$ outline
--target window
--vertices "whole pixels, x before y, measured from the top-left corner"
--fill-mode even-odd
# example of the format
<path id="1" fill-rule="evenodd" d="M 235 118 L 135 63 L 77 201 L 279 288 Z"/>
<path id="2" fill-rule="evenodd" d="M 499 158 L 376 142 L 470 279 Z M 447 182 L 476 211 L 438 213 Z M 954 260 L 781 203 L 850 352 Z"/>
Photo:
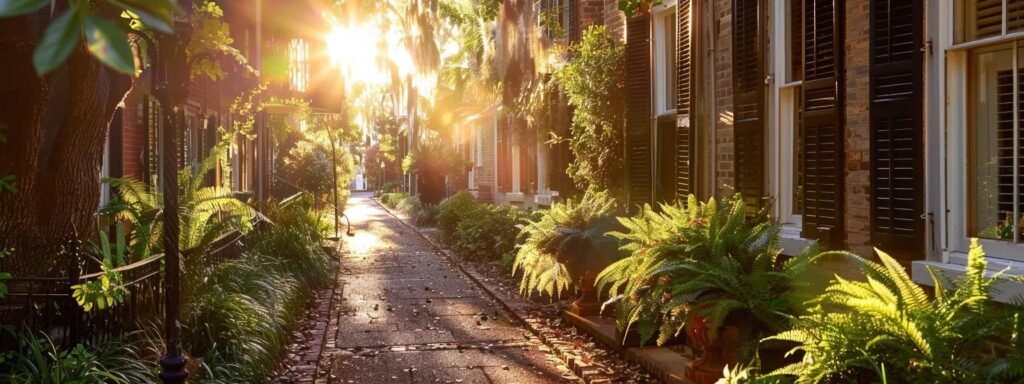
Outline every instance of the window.
<path id="1" fill-rule="evenodd" d="M 290 39 L 289 52 L 289 85 L 291 90 L 298 92 L 305 92 L 309 83 L 309 49 L 308 44 L 305 40 L 297 38 Z"/>
<path id="2" fill-rule="evenodd" d="M 656 75 L 654 85 L 656 115 L 663 115 L 675 113 L 677 101 L 677 66 L 676 41 L 677 37 L 676 14 L 676 8 L 673 4 L 656 11 L 654 18 L 655 36 L 654 46 L 655 50 L 655 71 Z"/>
<path id="3" fill-rule="evenodd" d="M 1024 31 L 1024 0 L 966 0 L 958 2 L 955 36 L 958 43 L 968 42 L 1010 34 L 1016 32 Z"/>
<path id="4" fill-rule="evenodd" d="M 967 168 L 968 176 L 968 232 L 969 236 L 1022 243 L 1021 233 L 1024 223 L 1021 216 L 1024 209 L 1024 152 L 1024 126 L 1021 122 L 1023 109 L 1021 105 L 1024 87 L 1021 68 L 1023 54 L 1020 43 L 981 48 L 970 52 L 968 86 L 970 94 L 969 100 Z"/>

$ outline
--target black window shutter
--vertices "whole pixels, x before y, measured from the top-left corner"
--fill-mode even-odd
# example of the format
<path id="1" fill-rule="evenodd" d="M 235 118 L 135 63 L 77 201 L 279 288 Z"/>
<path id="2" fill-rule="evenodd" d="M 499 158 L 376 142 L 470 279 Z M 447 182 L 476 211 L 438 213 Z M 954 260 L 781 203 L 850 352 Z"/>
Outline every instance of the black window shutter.
<path id="1" fill-rule="evenodd" d="M 836 8 L 836 0 L 806 0 L 804 10 L 804 55 L 803 112 L 804 194 L 803 237 L 820 240 L 828 244 L 841 244 L 843 227 L 843 126 L 842 97 L 843 93 L 842 58 L 842 3 Z"/>
<path id="2" fill-rule="evenodd" d="M 651 203 L 653 186 L 651 136 L 652 126 L 651 75 L 650 24 L 650 15 L 639 15 L 628 20 L 625 53 L 626 79 L 626 127 L 627 195 L 629 208 Z"/>
<path id="3" fill-rule="evenodd" d="M 677 7 L 677 16 L 678 20 L 677 31 L 677 88 L 678 94 L 677 99 L 676 146 L 675 144 L 676 196 L 680 201 L 684 201 L 687 196 L 694 193 L 695 189 L 694 180 L 694 145 L 692 104 L 692 23 L 691 18 L 692 12 L 691 0 L 680 0 Z"/>
<path id="4" fill-rule="evenodd" d="M 734 0 L 733 17 L 733 57 L 734 121 L 734 162 L 736 190 L 744 195 L 748 205 L 753 208 L 761 208 L 764 193 L 764 174 L 765 86 L 764 79 L 765 63 L 762 32 L 763 28 L 762 20 L 764 16 L 762 1 L 756 0 Z"/>
<path id="5" fill-rule="evenodd" d="M 923 181 L 923 121 L 922 36 L 923 24 L 921 0 L 871 0 L 870 54 L 871 210 L 871 237 L 873 245 L 895 254 L 921 254 L 925 236 L 924 221 L 921 217 L 924 210 Z"/>

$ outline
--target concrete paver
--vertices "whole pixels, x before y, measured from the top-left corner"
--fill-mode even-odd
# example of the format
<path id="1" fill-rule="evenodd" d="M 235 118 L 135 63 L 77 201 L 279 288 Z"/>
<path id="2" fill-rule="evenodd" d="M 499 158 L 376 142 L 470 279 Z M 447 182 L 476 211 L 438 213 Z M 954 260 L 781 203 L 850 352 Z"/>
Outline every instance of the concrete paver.
<path id="1" fill-rule="evenodd" d="M 318 383 L 549 383 L 577 381 L 541 345 L 528 330 L 515 321 L 501 306 L 486 299 L 486 295 L 428 243 L 370 199 L 368 194 L 356 194 L 349 201 L 347 211 L 357 235 L 346 240 L 339 281 L 341 294 L 333 299 L 331 325 L 324 350 L 326 364 Z"/>

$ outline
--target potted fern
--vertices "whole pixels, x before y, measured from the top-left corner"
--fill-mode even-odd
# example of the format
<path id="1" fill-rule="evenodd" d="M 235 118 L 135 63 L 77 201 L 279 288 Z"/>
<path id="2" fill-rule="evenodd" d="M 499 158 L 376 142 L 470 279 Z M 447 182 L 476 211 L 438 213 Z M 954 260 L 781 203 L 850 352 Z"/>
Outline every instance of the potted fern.
<path id="1" fill-rule="evenodd" d="M 538 293 L 556 296 L 572 288 L 580 288 L 580 296 L 573 308 L 574 313 L 585 316 L 598 314 L 600 306 L 593 291 L 595 273 L 620 258 L 617 239 L 605 235 L 618 227 L 613 215 L 615 202 L 607 192 L 589 191 L 578 201 L 570 199 L 563 203 L 556 203 L 538 219 L 530 222 L 522 230 L 523 243 L 519 247 L 513 265 L 514 273 L 522 273 L 520 288 L 524 294 Z"/>
<path id="2" fill-rule="evenodd" d="M 804 298 L 801 275 L 822 255 L 812 249 L 785 261 L 780 260 L 781 249 L 778 245 L 779 228 L 768 216 L 768 207 L 751 214 L 739 194 L 719 201 L 712 199 L 704 204 L 691 195 L 685 205 L 663 205 L 659 213 L 647 206 L 636 217 L 621 219 L 628 232 L 612 234 L 624 240 L 624 248 L 632 255 L 604 270 L 598 278 L 598 287 L 622 307 L 619 316 L 620 329 L 636 327 L 642 338 L 650 338 L 657 334 L 659 345 L 680 336 L 685 330 L 689 340 L 701 347 L 704 356 L 688 368 L 688 373 L 695 382 L 714 382 L 720 376 L 725 365 L 752 359 L 758 339 L 786 328 L 790 317 L 798 313 Z"/>
<path id="3" fill-rule="evenodd" d="M 973 240 L 964 275 L 954 279 L 937 270 L 930 270 L 935 290 L 932 296 L 916 284 L 897 261 L 878 249 L 879 263 L 848 253 L 843 254 L 864 271 L 864 281 L 845 280 L 837 275 L 823 294 L 814 300 L 808 314 L 798 318 L 793 329 L 766 339 L 766 343 L 784 342 L 798 344 L 789 354 L 803 355 L 800 361 L 769 373 L 763 379 L 794 379 L 797 383 L 842 382 L 961 383 L 1024 383 L 1024 306 L 996 304 L 988 299 L 1001 281 L 1023 281 L 1020 277 L 1011 278 L 989 271 L 981 245 Z"/>

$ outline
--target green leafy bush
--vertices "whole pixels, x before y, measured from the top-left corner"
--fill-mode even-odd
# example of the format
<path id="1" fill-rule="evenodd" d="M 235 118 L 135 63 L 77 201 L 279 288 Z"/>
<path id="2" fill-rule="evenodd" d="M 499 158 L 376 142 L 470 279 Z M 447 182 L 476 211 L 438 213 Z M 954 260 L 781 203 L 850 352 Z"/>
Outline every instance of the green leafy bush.
<path id="1" fill-rule="evenodd" d="M 599 269 L 616 260 L 593 260 L 603 258 L 594 245 L 605 235 L 604 228 L 598 224 L 599 219 L 607 218 L 614 212 L 615 202 L 607 192 L 597 192 L 589 191 L 578 202 L 570 199 L 563 203 L 557 203 L 541 214 L 540 218 L 529 222 L 522 231 L 523 244 L 518 249 L 513 266 L 513 273 L 522 272 L 520 290 L 526 294 L 534 292 L 555 296 L 568 289 L 579 277 L 580 268 L 576 268 L 576 274 L 572 274 L 566 263 L 581 264 L 586 261 L 596 261 L 595 266 Z M 595 239 L 587 240 L 585 244 L 573 241 L 577 237 L 586 235 L 588 229 L 596 229 Z M 565 250 L 566 246 L 587 250 L 586 254 L 579 252 L 574 254 Z M 571 255 L 589 260 L 569 260 Z"/>
<path id="2" fill-rule="evenodd" d="M 469 211 L 464 213 L 455 228 L 453 248 L 461 256 L 466 259 L 476 261 L 488 261 L 509 260 L 508 256 L 514 252 L 519 230 L 516 225 L 524 223 L 529 213 L 519 208 L 508 206 L 498 206 L 487 204 L 479 204 Z"/>
<path id="3" fill-rule="evenodd" d="M 339 209 L 343 209 L 351 193 L 349 186 L 351 181 L 355 174 L 352 154 L 344 147 L 337 147 L 337 170 L 333 169 L 335 158 L 330 145 L 303 140 L 297 143 L 282 161 L 279 176 L 285 180 L 286 184 L 294 185 L 305 192 L 313 194 L 320 204 L 334 204 L 335 171 L 337 175 L 336 184 L 338 188 L 336 192 L 339 198 Z"/>
<path id="4" fill-rule="evenodd" d="M 381 196 L 379 200 L 382 204 L 390 209 L 396 209 L 398 203 L 408 197 L 409 195 L 405 193 L 386 193 Z"/>
<path id="5" fill-rule="evenodd" d="M 122 341 L 108 342 L 92 348 L 81 343 L 70 349 L 59 348 L 45 334 L 40 337 L 27 329 L 12 335 L 18 341 L 13 353 L 5 354 L 9 359 L 0 359 L 0 381 L 10 383 L 55 384 L 143 384 L 156 382 L 155 365 L 141 356 L 133 346 Z"/>
<path id="6" fill-rule="evenodd" d="M 437 205 L 424 204 L 420 206 L 418 210 L 412 215 L 413 222 L 416 226 L 423 227 L 432 227 L 437 225 L 438 219 L 437 221 L 439 209 Z"/>
<path id="7" fill-rule="evenodd" d="M 321 247 L 323 239 L 320 217 L 311 213 L 311 203 L 308 199 L 286 207 L 270 206 L 266 213 L 273 225 L 251 235 L 251 246 L 240 258 L 215 265 L 209 268 L 184 297 L 187 301 L 183 307 L 184 338 L 187 350 L 193 355 L 202 357 L 207 368 L 199 382 L 218 377 L 226 377 L 237 382 L 265 382 L 265 375 L 276 365 L 291 332 L 313 289 L 326 287 L 334 277 L 332 259 Z"/>
<path id="8" fill-rule="evenodd" d="M 453 241 L 459 221 L 462 221 L 463 217 L 480 205 L 482 204 L 477 202 L 470 192 L 463 190 L 448 198 L 438 205 L 437 225 L 442 234 L 447 242 Z"/>
<path id="9" fill-rule="evenodd" d="M 760 263 L 768 262 L 777 256 L 777 229 L 769 221 L 766 209 L 749 218 L 741 196 L 737 195 L 718 202 L 714 198 L 704 204 L 691 195 L 685 205 L 662 205 L 660 212 L 647 205 L 634 217 L 619 219 L 626 231 L 610 234 L 624 241 L 622 248 L 629 256 L 609 266 L 597 278 L 598 290 L 607 294 L 616 305 L 619 328 L 628 330 L 635 327 L 643 342 L 660 332 L 660 342 L 672 337 L 686 318 L 686 313 L 679 313 L 680 307 L 701 300 L 712 300 L 716 295 L 709 290 L 719 288 L 716 281 L 687 284 L 701 272 L 688 273 L 694 261 L 713 263 L 727 271 L 725 276 L 712 276 L 707 279 L 720 277 L 742 285 L 748 272 L 739 267 L 748 268 L 744 260 L 756 260 Z M 740 307 L 729 301 L 716 308 L 717 314 L 711 314 L 713 323 L 720 325 L 727 315 Z"/>
<path id="10" fill-rule="evenodd" d="M 935 292 L 932 298 L 913 281 L 901 265 L 886 253 L 877 250 L 880 263 L 846 253 L 847 257 L 865 272 L 865 281 L 852 281 L 836 276 L 825 292 L 811 303 L 810 313 L 796 320 L 795 328 L 767 339 L 767 342 L 793 342 L 799 345 L 790 353 L 803 353 L 802 361 L 772 372 L 769 376 L 794 376 L 797 383 L 842 382 L 955 383 L 1003 383 L 1024 382 L 1024 308 L 1015 305 L 1003 306 L 988 300 L 996 282 L 1009 279 L 998 273 L 986 278 L 987 263 L 981 246 L 974 239 L 968 258 L 966 272 L 961 278 L 953 279 L 931 269 Z"/>
<path id="11" fill-rule="evenodd" d="M 625 69 L 624 46 L 610 37 L 605 26 L 595 26 L 587 29 L 579 45 L 573 47 L 575 55 L 570 62 L 555 72 L 556 81 L 563 87 L 574 110 L 571 134 L 567 139 L 574 158 L 568 170 L 569 175 L 577 185 L 612 192 L 613 196 L 620 197 L 622 193 L 624 143 L 623 134 L 625 114 Z"/>

